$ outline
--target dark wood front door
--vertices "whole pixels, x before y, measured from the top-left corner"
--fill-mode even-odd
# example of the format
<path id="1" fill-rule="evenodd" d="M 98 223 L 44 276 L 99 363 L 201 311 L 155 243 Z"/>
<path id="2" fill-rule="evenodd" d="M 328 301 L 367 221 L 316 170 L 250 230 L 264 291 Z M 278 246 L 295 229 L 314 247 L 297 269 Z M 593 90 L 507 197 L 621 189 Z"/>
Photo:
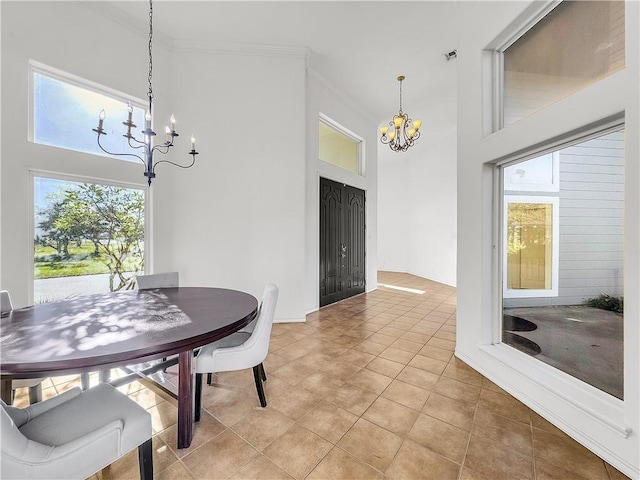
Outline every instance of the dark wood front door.
<path id="1" fill-rule="evenodd" d="M 320 178 L 320 307 L 324 306 L 365 291 L 365 192 L 360 189 L 322 178 Z"/>

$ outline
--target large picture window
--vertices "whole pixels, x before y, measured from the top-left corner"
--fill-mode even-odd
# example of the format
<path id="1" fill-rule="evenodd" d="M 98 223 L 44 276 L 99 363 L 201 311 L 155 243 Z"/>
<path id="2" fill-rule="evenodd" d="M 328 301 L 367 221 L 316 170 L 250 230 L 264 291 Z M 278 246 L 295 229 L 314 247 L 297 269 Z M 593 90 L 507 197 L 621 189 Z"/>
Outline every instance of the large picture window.
<path id="1" fill-rule="evenodd" d="M 502 187 L 502 341 L 617 398 L 623 399 L 623 354 L 624 284 L 623 279 L 624 217 L 624 131 L 620 129 L 595 135 L 552 152 L 558 163 L 557 192 L 548 187 L 552 179 L 553 161 L 541 161 L 537 158 L 501 165 Z M 529 171 L 541 190 L 536 191 L 528 184 L 526 194 L 519 192 Z"/>
<path id="2" fill-rule="evenodd" d="M 34 303 L 41 303 L 59 300 L 78 295 L 132 289 L 135 284 L 135 276 L 144 271 L 145 209 L 145 190 L 138 188 L 33 175 L 34 201 Z"/>

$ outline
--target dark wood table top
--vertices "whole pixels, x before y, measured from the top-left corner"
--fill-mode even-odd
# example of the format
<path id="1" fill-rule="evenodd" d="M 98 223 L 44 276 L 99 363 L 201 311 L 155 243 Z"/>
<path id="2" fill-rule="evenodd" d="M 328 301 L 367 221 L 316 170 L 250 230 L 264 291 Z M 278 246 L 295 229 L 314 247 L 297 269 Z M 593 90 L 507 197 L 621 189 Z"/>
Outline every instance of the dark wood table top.
<path id="1" fill-rule="evenodd" d="M 177 287 L 91 295 L 14 310 L 0 321 L 0 373 L 4 379 L 38 377 L 51 374 L 75 373 L 159 358 L 193 349 L 212 342 L 242 328 L 257 316 L 258 302 L 255 297 L 239 291 L 215 288 L 191 287 Z"/>

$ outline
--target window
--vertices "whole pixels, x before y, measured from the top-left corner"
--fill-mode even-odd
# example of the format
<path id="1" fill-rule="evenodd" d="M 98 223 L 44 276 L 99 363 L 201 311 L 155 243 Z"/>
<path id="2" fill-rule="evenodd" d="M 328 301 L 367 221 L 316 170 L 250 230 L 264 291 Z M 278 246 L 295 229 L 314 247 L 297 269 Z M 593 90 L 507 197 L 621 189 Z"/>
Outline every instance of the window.
<path id="1" fill-rule="evenodd" d="M 144 271 L 145 203 L 145 189 L 72 180 L 33 175 L 34 195 L 34 303 L 41 303 L 63 299 L 75 295 L 133 289 L 136 275 Z"/>
<path id="2" fill-rule="evenodd" d="M 362 140 L 357 137 L 324 116 L 319 119 L 319 159 L 321 160 L 357 174 L 361 174 L 361 148 Z"/>
<path id="3" fill-rule="evenodd" d="M 564 0 L 521 36 L 497 50 L 502 54 L 503 85 L 502 98 L 503 126 L 508 125 L 625 67 L 625 2 L 620 0 L 606 1 L 578 1 Z"/>
<path id="4" fill-rule="evenodd" d="M 139 128 L 144 125 L 144 106 L 141 101 L 87 81 L 36 63 L 32 61 L 30 70 L 32 85 L 31 99 L 32 107 L 30 114 L 31 126 L 30 130 L 31 140 L 36 143 L 58 147 L 81 152 L 107 156 L 97 145 L 96 133 L 91 130 L 97 126 L 101 110 L 105 111 L 106 117 L 103 127 L 108 134 L 101 137 L 101 142 L 106 149 L 115 152 L 135 152 L 127 143 L 126 139 L 122 135 L 122 122 L 128 117 L 127 106 L 130 101 L 133 108 L 133 121 Z M 112 156 L 116 158 L 138 162 L 138 158 L 125 156 Z"/>
<path id="5" fill-rule="evenodd" d="M 617 127 L 576 141 L 544 156 L 499 166 L 502 177 L 502 338 L 503 342 L 618 398 L 623 399 L 623 313 L 624 183 L 624 131 Z M 552 176 L 554 157 L 557 161 L 558 179 L 552 183 Z M 528 183 L 521 181 L 528 176 L 536 180 Z M 554 183 L 557 187 L 555 192 L 548 186 Z M 532 190 L 537 182 L 539 191 Z M 526 195 L 518 192 L 527 189 Z"/>

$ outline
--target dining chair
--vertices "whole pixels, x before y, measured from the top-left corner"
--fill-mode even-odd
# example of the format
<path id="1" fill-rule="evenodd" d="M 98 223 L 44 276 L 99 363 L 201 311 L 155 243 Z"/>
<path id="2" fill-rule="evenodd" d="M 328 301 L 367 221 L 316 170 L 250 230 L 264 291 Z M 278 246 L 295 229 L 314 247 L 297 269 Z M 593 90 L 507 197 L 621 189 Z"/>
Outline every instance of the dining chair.
<path id="1" fill-rule="evenodd" d="M 42 388 L 41 383 L 46 379 L 42 378 L 31 379 L 3 380 L 1 382 L 0 394 L 1 400 L 10 405 L 12 404 L 15 391 L 18 388 L 29 388 L 29 400 L 30 404 L 36 403 L 42 401 Z M 13 306 L 9 292 L 5 289 L 0 292 L 0 315 L 4 317 L 13 310 Z"/>
<path id="2" fill-rule="evenodd" d="M 83 392 L 77 387 L 42 402 L 23 409 L 11 407 L 1 402 L 1 456 L 0 477 L 15 479 L 52 479 L 87 478 L 113 462 L 134 448 L 138 447 L 140 478 L 144 480 L 153 480 L 152 447 L 152 430 L 151 415 L 142 407 L 109 384 L 103 383 Z"/>
<path id="3" fill-rule="evenodd" d="M 179 272 L 168 272 L 166 273 L 162 273 L 143 275 L 138 275 L 136 278 L 138 289 L 166 288 L 177 287 L 179 286 Z"/>
<path id="4" fill-rule="evenodd" d="M 229 371 L 234 371 L 253 368 L 254 379 L 261 406 L 265 408 L 267 404 L 262 382 L 267 380 L 263 364 L 268 352 L 271 329 L 279 292 L 278 287 L 273 284 L 267 284 L 264 290 L 261 304 L 253 332 L 240 331 L 200 348 L 195 360 L 195 420 L 199 420 L 200 414 L 202 391 L 202 373 L 208 374 Z"/>

